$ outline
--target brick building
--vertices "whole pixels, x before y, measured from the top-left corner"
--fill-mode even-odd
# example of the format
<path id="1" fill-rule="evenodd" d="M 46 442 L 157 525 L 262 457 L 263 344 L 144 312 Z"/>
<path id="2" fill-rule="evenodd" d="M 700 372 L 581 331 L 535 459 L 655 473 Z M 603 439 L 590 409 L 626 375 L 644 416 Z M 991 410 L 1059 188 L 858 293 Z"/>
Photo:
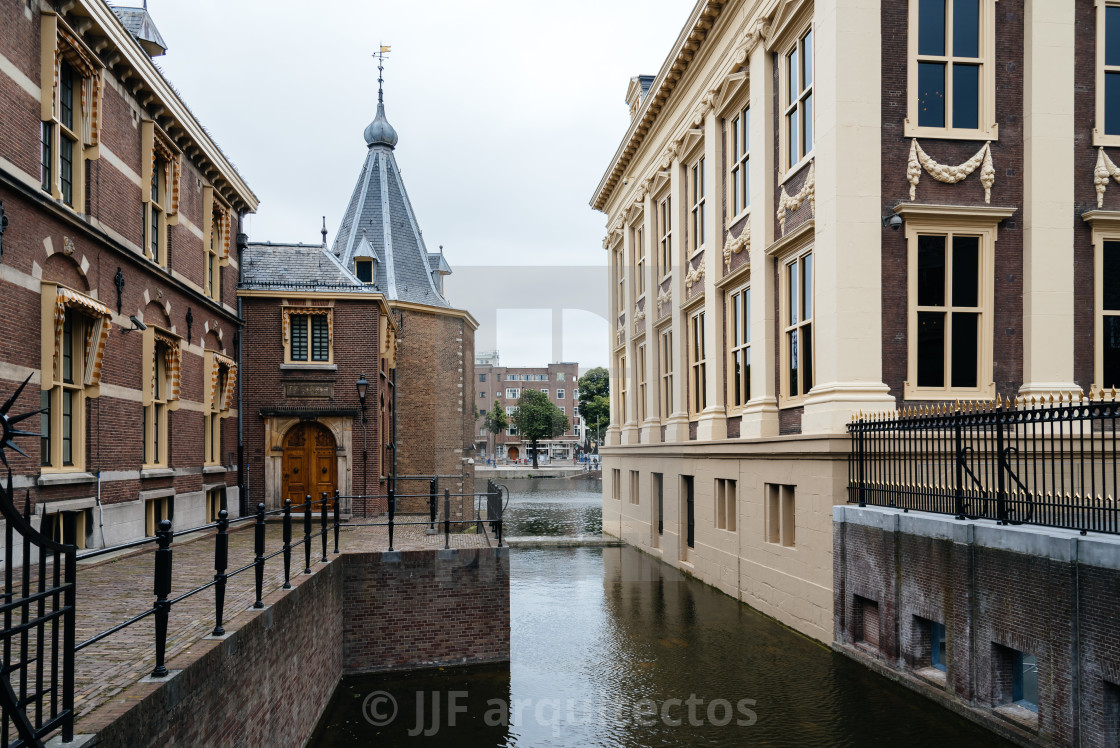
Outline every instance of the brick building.
<path id="1" fill-rule="evenodd" d="M 338 489 L 345 495 L 366 496 L 349 507 L 356 515 L 384 511 L 386 493 L 396 475 L 398 494 L 427 493 L 430 476 L 441 476 L 441 485 L 458 494 L 473 491 L 473 337 L 477 324 L 468 312 L 453 308 L 443 294 L 443 277 L 452 271 L 442 254 L 428 252 L 394 157 L 398 135 L 387 120 L 380 90 L 376 118 L 365 130 L 366 158 L 332 246 L 328 247 L 325 226 L 321 245 L 252 243 L 246 248 L 240 297 L 252 356 L 246 359 L 245 436 L 250 497 L 271 507 Z M 363 406 L 357 385 L 361 378 L 367 383 Z"/>
<path id="2" fill-rule="evenodd" d="M 239 319 L 236 308 L 238 258 L 235 243 L 243 214 L 256 210 L 258 199 L 151 60 L 166 49 L 145 9 L 112 8 L 102 1 L 0 0 L 0 211 L 7 220 L 0 257 L 0 390 L 6 395 L 31 377 L 13 412 L 46 411 L 38 424 L 42 440 L 20 442 L 28 455 L 12 462 L 17 497 L 26 489 L 33 505 L 33 523 L 49 534 L 87 547 L 118 543 L 151 534 L 159 519 L 173 515 L 178 528 L 201 524 L 214 518 L 224 494 L 233 515 L 238 510 Z"/>
<path id="3" fill-rule="evenodd" d="M 657 76 L 632 79 L 627 94 L 633 120 L 593 196 L 592 205 L 607 214 L 612 310 L 612 425 L 605 457 L 605 527 L 817 639 L 832 639 L 832 505 L 846 501 L 846 425 L 855 413 L 949 402 L 1109 387 L 1120 379 L 1115 289 L 1120 283 L 1120 194 L 1109 150 L 1120 144 L 1109 56 L 1116 40 L 1106 38 L 1106 15 L 1120 11 L 1105 2 L 858 0 L 699 1 Z"/>
<path id="4" fill-rule="evenodd" d="M 571 460 L 584 434 L 583 422 L 578 413 L 578 363 L 571 362 L 553 363 L 543 367 L 501 367 L 497 350 L 478 354 L 475 359 L 476 389 L 476 408 L 479 414 L 475 424 L 477 452 L 501 460 L 517 460 L 531 457 L 528 442 L 522 439 L 511 421 L 517 401 L 524 389 L 536 389 L 541 391 L 568 417 L 569 430 L 556 438 L 537 442 L 539 451 L 551 459 Z M 496 403 L 504 409 L 511 422 L 501 434 L 493 435 L 485 427 L 485 415 Z"/>

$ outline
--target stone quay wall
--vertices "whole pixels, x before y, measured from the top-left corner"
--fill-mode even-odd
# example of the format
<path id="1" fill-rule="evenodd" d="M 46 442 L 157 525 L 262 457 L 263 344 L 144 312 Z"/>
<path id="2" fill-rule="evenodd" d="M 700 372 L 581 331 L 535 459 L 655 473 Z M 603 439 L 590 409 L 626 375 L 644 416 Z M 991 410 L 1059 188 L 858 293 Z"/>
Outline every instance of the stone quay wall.
<path id="1" fill-rule="evenodd" d="M 958 521 L 952 517 L 878 507 L 835 506 L 834 510 L 834 648 L 890 678 L 1022 745 L 1117 746 L 1120 730 L 1120 537 L 1032 526 L 997 526 L 994 521 Z M 1033 708 L 1017 702 L 1016 675 L 1022 654 L 1037 658 L 1037 705 Z M 933 624 L 944 625 L 945 655 L 939 664 L 931 658 Z"/>
<path id="2" fill-rule="evenodd" d="M 509 660 L 509 549 L 473 549 L 341 554 L 308 575 L 295 575 L 291 591 L 278 590 L 265 598 L 266 608 L 241 612 L 227 624 L 225 638 L 203 640 L 168 665 L 172 675 L 159 681 L 142 680 L 77 724 L 76 733 L 94 737 L 87 745 L 105 746 L 226 745 L 266 746 L 301 745 L 307 740 L 343 674 Z"/>

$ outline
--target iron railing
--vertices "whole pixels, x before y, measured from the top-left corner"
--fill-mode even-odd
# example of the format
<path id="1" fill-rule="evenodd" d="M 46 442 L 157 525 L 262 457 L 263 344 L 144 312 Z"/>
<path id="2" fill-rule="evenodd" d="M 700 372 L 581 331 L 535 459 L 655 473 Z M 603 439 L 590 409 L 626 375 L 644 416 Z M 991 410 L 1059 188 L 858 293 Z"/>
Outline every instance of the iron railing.
<path id="1" fill-rule="evenodd" d="M 43 745 L 43 739 L 61 728 L 63 741 L 73 740 L 74 709 L 75 597 L 76 547 L 56 542 L 34 528 L 30 521 L 30 496 L 26 493 L 23 514 L 15 508 L 13 479 L 9 468 L 6 484 L 0 484 L 0 508 L 4 521 L 4 584 L 0 607 L 3 614 L 2 657 L 0 664 L 0 707 L 4 745 L 14 748 Z M 22 568 L 19 580 L 15 578 L 14 561 L 18 550 Z"/>
<path id="2" fill-rule="evenodd" d="M 4 726 L 2 747 L 43 746 L 43 738 L 61 728 L 64 742 L 71 741 L 74 727 L 74 667 L 77 653 L 149 617 L 154 617 L 155 662 L 151 677 L 167 676 L 166 657 L 169 619 L 175 605 L 210 588 L 214 589 L 214 636 L 224 635 L 226 589 L 231 579 L 253 569 L 254 575 L 255 608 L 263 608 L 265 563 L 280 556 L 285 579 L 280 589 L 291 589 L 293 552 L 303 546 L 303 574 L 310 574 L 315 563 L 327 562 L 333 541 L 333 553 L 339 553 L 341 530 L 360 527 L 387 527 L 391 551 L 396 529 L 403 525 L 419 525 L 444 534 L 444 548 L 450 548 L 452 526 L 463 532 L 473 527 L 502 544 L 502 515 L 509 492 L 490 481 L 484 494 L 454 494 L 444 489 L 442 520 L 437 523 L 437 507 L 423 520 L 398 521 L 395 510 L 397 498 L 391 489 L 386 496 L 344 497 L 337 491 L 294 505 L 287 499 L 282 508 L 270 511 L 260 502 L 252 515 L 230 520 L 224 508 L 215 522 L 174 532 L 171 520 L 161 520 L 155 536 L 78 554 L 75 546 L 56 543 L 33 528 L 28 520 L 30 499 L 22 517 L 12 502 L 11 473 L 6 487 L 0 485 L 0 509 L 5 520 L 4 588 L 0 610 L 4 615 L 2 679 L 0 686 L 0 705 Z M 153 585 L 155 600 L 151 607 L 79 643 L 75 643 L 75 562 L 147 546 L 155 543 Z M 214 578 L 172 598 L 173 538 L 212 530 L 214 534 Z M 344 498 L 387 498 L 389 511 L 385 522 L 342 522 L 340 510 Z M 231 528 L 252 521 L 254 532 L 253 561 L 229 571 L 229 536 Z M 488 506 L 485 516 L 477 508 L 473 517 L 451 519 L 451 498 L 470 498 L 475 507 Z M 282 544 L 269 552 L 265 530 L 269 519 L 282 523 Z M 14 585 L 14 533 L 18 532 L 22 550 L 22 584 Z M 435 508 L 437 480 L 433 479 L 424 499 Z M 302 537 L 293 541 L 293 531 L 302 514 Z"/>
<path id="3" fill-rule="evenodd" d="M 1079 393 L 988 401 L 933 404 L 866 416 L 861 413 L 848 427 L 850 442 L 848 502 L 955 515 L 959 519 L 992 519 L 1001 524 L 1030 524 L 1114 534 L 1120 533 L 1120 509 L 1118 505 L 1117 416 L 1120 407 L 1114 390 L 1106 394 L 1091 390 L 1088 397 Z"/>

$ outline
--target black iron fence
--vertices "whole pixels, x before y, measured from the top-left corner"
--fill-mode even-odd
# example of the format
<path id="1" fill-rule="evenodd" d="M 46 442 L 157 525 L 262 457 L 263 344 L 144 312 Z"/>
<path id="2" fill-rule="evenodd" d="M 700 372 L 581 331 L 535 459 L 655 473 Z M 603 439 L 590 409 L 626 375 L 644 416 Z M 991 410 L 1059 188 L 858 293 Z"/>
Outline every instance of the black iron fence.
<path id="1" fill-rule="evenodd" d="M 992 519 L 1001 524 L 1030 524 L 1106 533 L 1120 533 L 1120 509 L 1118 505 L 1117 428 L 1117 393 L 1090 392 L 1088 398 L 1079 393 L 977 402 L 939 403 L 857 418 L 849 425 L 850 443 L 848 502 L 954 515 L 959 519 Z"/>
<path id="2" fill-rule="evenodd" d="M 215 523 L 175 531 L 170 520 L 161 520 L 156 536 L 78 554 L 76 547 L 55 542 L 31 526 L 29 498 L 22 515 L 15 509 L 10 470 L 6 486 L 0 486 L 0 507 L 5 523 L 4 586 L 0 608 L 4 616 L 3 661 L 0 665 L 0 706 L 3 722 L 3 747 L 42 746 L 44 738 L 61 729 L 64 742 L 72 739 L 74 724 L 74 658 L 87 648 L 147 618 L 154 617 L 155 663 L 151 677 L 167 676 L 166 658 L 169 620 L 175 605 L 208 589 L 214 590 L 214 636 L 224 635 L 226 588 L 236 576 L 254 571 L 255 608 L 263 608 L 265 564 L 279 557 L 283 566 L 283 589 L 291 589 L 293 555 L 302 548 L 303 574 L 310 574 L 315 563 L 327 562 L 330 553 L 339 554 L 341 530 L 360 527 L 387 527 L 389 550 L 394 550 L 395 533 L 400 526 L 425 526 L 425 534 L 443 534 L 443 548 L 450 548 L 452 533 L 478 532 L 502 545 L 502 516 L 509 492 L 490 481 L 485 492 L 476 494 L 452 494 L 448 488 L 437 496 L 438 478 L 431 481 L 428 493 L 407 498 L 423 498 L 429 507 L 429 516 L 399 521 L 396 510 L 398 498 L 391 489 L 385 496 L 343 496 L 337 491 L 294 505 L 287 499 L 282 508 L 267 512 L 262 502 L 253 514 L 231 520 L 223 508 Z M 76 562 L 154 545 L 153 586 L 155 600 L 151 607 L 79 643 L 75 643 Z M 214 578 L 171 598 L 175 537 L 213 531 Z M 340 509 L 344 499 L 386 499 L 389 510 L 385 521 L 343 522 Z M 231 530 L 250 522 L 254 524 L 253 561 L 229 570 L 229 538 Z M 451 500 L 458 497 L 476 508 L 473 515 L 452 520 Z M 282 523 L 280 546 L 269 549 L 266 531 L 269 521 Z M 15 578 L 17 556 L 22 568 L 19 582 Z"/>

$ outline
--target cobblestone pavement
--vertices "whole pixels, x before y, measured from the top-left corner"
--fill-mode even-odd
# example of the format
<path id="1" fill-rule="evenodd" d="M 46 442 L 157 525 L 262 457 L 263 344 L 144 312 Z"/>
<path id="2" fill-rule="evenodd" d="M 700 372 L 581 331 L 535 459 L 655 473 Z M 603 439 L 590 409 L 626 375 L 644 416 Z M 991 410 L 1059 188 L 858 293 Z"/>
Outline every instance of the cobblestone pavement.
<path id="1" fill-rule="evenodd" d="M 153 588 L 154 548 L 85 567 L 78 566 L 76 639 L 79 643 L 150 608 L 154 601 Z M 151 672 L 155 664 L 154 616 L 150 616 L 76 653 L 75 709 L 79 720 Z M 211 632 L 214 627 L 214 592 L 212 587 L 173 605 L 169 619 L 166 659 L 169 663 Z M 172 599 L 214 579 L 214 545 L 212 532 L 202 537 L 173 544 L 173 566 Z M 254 571 L 251 567 L 229 580 L 226 593 L 225 626 L 228 632 L 238 627 L 234 617 L 250 608 L 255 600 Z M 388 535 L 386 527 L 349 527 L 342 525 L 339 549 L 344 552 L 388 550 Z M 397 526 L 394 536 L 395 550 L 442 549 L 445 543 L 441 525 L 439 534 L 426 535 L 427 525 Z M 254 532 L 249 521 L 230 534 L 228 573 L 253 563 Z M 264 596 L 283 585 L 283 557 L 278 555 L 265 563 Z M 454 548 L 486 547 L 495 541 L 485 533 L 451 533 L 450 546 Z M 270 522 L 265 535 L 268 554 L 282 548 L 282 528 L 279 522 Z M 293 548 L 291 570 L 293 578 L 304 570 L 304 548 Z M 322 547 L 320 538 L 312 536 L 312 571 L 322 562 Z M 302 522 L 293 527 L 293 542 L 302 539 Z M 333 557 L 333 530 L 328 527 L 328 557 Z"/>

